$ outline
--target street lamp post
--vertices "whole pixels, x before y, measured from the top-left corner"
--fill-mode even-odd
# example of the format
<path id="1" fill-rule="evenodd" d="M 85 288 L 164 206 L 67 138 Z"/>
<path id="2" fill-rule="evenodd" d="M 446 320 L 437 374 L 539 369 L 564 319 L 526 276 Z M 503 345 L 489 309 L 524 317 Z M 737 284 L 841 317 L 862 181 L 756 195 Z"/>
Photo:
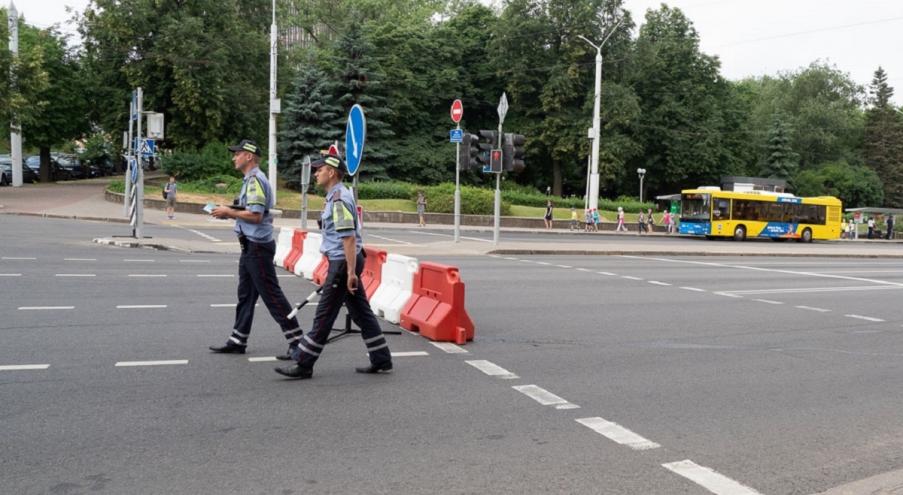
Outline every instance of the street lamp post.
<path id="1" fill-rule="evenodd" d="M 278 35 L 276 21 L 276 0 L 272 0 L 272 23 L 270 29 L 270 77 L 269 100 L 268 151 L 268 178 L 272 191 L 274 204 L 277 193 L 278 165 L 277 162 L 277 132 L 276 125 L 277 115 L 281 110 L 280 102 L 277 98 L 277 49 Z"/>
<path id="2" fill-rule="evenodd" d="M 640 183 L 639 196 L 639 200 L 641 204 L 643 201 L 643 187 L 644 177 L 646 173 L 646 169 L 642 168 L 638 168 L 637 171 Z"/>

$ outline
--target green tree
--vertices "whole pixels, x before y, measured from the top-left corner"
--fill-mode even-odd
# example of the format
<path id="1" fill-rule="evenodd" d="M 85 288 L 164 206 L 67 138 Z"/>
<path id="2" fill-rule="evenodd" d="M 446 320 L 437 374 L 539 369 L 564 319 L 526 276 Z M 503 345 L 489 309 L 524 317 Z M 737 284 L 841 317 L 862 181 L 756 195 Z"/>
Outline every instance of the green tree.
<path id="1" fill-rule="evenodd" d="M 874 171 L 866 167 L 851 165 L 845 161 L 826 163 L 819 167 L 801 171 L 793 181 L 797 194 L 803 196 L 813 196 L 828 195 L 837 197 L 842 200 L 844 208 L 866 207 L 880 205 L 883 200 L 883 189 L 881 181 Z"/>
<path id="2" fill-rule="evenodd" d="M 766 152 L 767 157 L 765 163 L 762 173 L 765 177 L 778 178 L 787 180 L 793 178 L 797 171 L 798 166 L 796 161 L 797 157 L 793 151 L 790 142 L 790 133 L 783 119 L 780 115 L 775 115 L 769 134 Z"/>
<path id="3" fill-rule="evenodd" d="M 308 155 L 315 155 L 341 137 L 341 128 L 334 124 L 341 114 L 340 110 L 334 99 L 334 84 L 327 78 L 326 74 L 311 61 L 306 65 L 300 68 L 288 93 L 284 98 L 284 109 L 278 137 L 279 145 L 278 149 L 280 169 L 280 174 L 290 187 L 296 188 L 300 186 L 301 173 L 304 157 Z"/>
<path id="4" fill-rule="evenodd" d="M 887 207 L 903 207 L 903 119 L 896 109 L 889 103 L 894 90 L 888 83 L 886 74 L 880 66 L 876 71 L 870 89 L 870 102 L 872 106 L 867 110 L 864 134 L 864 156 L 866 165 L 875 171 L 882 180 L 884 188 L 884 202 Z"/>

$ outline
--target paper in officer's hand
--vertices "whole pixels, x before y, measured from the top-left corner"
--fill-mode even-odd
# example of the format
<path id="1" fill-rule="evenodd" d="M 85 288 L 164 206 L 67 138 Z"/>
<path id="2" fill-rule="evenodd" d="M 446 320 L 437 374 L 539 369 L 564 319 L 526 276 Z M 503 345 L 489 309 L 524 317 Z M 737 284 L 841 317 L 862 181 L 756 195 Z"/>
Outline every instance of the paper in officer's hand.
<path id="1" fill-rule="evenodd" d="M 215 207 L 214 203 L 210 202 L 208 202 L 203 209 L 203 210 L 209 214 L 211 214 L 213 210 Z"/>

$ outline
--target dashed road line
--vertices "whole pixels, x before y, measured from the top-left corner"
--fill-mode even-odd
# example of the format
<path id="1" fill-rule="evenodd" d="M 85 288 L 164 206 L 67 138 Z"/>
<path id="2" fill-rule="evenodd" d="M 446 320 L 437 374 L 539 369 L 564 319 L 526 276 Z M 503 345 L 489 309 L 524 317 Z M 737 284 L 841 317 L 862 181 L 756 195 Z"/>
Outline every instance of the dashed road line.
<path id="1" fill-rule="evenodd" d="M 651 284 L 661 286 L 671 286 L 672 284 L 664 282 L 653 280 L 649 280 L 648 283 Z"/>
<path id="2" fill-rule="evenodd" d="M 277 278 L 292 278 L 297 277 L 296 275 L 292 274 L 277 274 Z"/>
<path id="3" fill-rule="evenodd" d="M 540 404 L 546 406 L 555 406 L 556 409 L 575 409 L 581 407 L 562 398 L 534 384 L 529 385 L 513 386 L 514 390 L 518 391 L 534 400 Z"/>
<path id="4" fill-rule="evenodd" d="M 578 268 L 575 270 L 583 272 L 590 273 L 593 271 L 585 268 Z"/>
<path id="5" fill-rule="evenodd" d="M 250 362 L 274 362 L 279 360 L 274 356 L 266 356 L 264 357 L 249 357 L 248 360 Z"/>
<path id="6" fill-rule="evenodd" d="M 713 294 L 720 296 L 739 299 L 740 298 L 744 297 L 739 295 L 727 292 L 723 292 L 719 291 L 720 292 L 713 292 Z"/>
<path id="7" fill-rule="evenodd" d="M 64 258 L 64 261 L 76 261 L 80 262 L 87 261 L 97 261 L 97 259 L 93 258 Z"/>
<path id="8" fill-rule="evenodd" d="M 541 261 L 537 261 L 534 263 L 545 266 L 549 266 L 552 264 L 547 262 Z"/>
<path id="9" fill-rule="evenodd" d="M 167 308 L 167 305 L 117 305 L 115 309 L 160 309 Z"/>
<path id="10" fill-rule="evenodd" d="M 799 288 L 785 288 L 767 289 L 741 290 L 723 291 L 738 294 L 751 295 L 774 294 L 797 293 L 843 292 L 856 291 L 901 290 L 903 287 L 880 285 L 874 285 L 872 286 L 853 286 L 831 287 Z"/>
<path id="11" fill-rule="evenodd" d="M 20 273 L 0 273 L 0 277 L 20 277 L 23 275 Z"/>
<path id="12" fill-rule="evenodd" d="M 200 278 L 230 278 L 234 276 L 233 274 L 197 274 L 196 276 Z"/>
<path id="13" fill-rule="evenodd" d="M 78 273 L 58 273 L 53 276 L 57 277 L 96 277 L 96 274 Z"/>
<path id="14" fill-rule="evenodd" d="M 778 301 L 766 299 L 753 299 L 754 301 L 775 305 L 781 305 L 785 303 Z"/>
<path id="15" fill-rule="evenodd" d="M 28 364 L 24 365 L 0 365 L 0 371 L 15 371 L 38 370 L 45 370 L 49 368 L 51 364 Z"/>
<path id="16" fill-rule="evenodd" d="M 185 360 L 168 360 L 146 361 L 121 361 L 116 363 L 114 367 L 130 367 L 153 366 L 178 365 L 185 365 L 189 362 L 186 358 Z"/>
<path id="17" fill-rule="evenodd" d="M 400 244 L 408 245 L 412 245 L 413 243 L 406 241 L 394 239 L 374 234 L 370 233 L 372 234 L 368 234 L 368 237 L 372 237 Z"/>
<path id="18" fill-rule="evenodd" d="M 23 306 L 16 309 L 26 311 L 32 310 L 30 311 L 49 310 L 69 310 L 74 309 L 74 306 Z"/>
<path id="19" fill-rule="evenodd" d="M 443 342 L 429 342 L 434 346 L 447 353 L 454 354 L 459 354 L 468 353 L 469 351 L 455 344 Z"/>
<path id="20" fill-rule="evenodd" d="M 659 444 L 651 441 L 616 423 L 608 421 L 600 417 L 583 418 L 576 419 L 577 422 L 615 442 L 629 447 L 635 450 L 645 450 L 659 448 Z"/>
<path id="21" fill-rule="evenodd" d="M 806 310 L 824 313 L 828 312 L 832 311 L 829 309 L 814 307 L 802 305 L 797 305 L 796 308 Z"/>
<path id="22" fill-rule="evenodd" d="M 553 266 L 555 266 L 560 268 L 569 269 L 573 268 L 572 266 L 566 265 L 559 265 L 557 264 Z"/>
<path id="23" fill-rule="evenodd" d="M 212 242 L 222 242 L 220 239 L 194 229 L 185 229 Z"/>
<path id="24" fill-rule="evenodd" d="M 216 304 L 210 304 L 210 307 L 215 308 L 235 308 L 237 305 L 237 303 L 218 303 Z M 312 302 L 314 303 L 310 303 L 306 304 L 309 306 L 313 305 L 315 306 L 319 303 L 316 302 Z M 259 307 L 259 303 L 255 303 L 255 307 Z"/>
<path id="25" fill-rule="evenodd" d="M 862 320 L 872 322 L 885 322 L 885 320 L 883 319 L 855 314 L 845 314 L 844 316 L 849 318 Z"/>
<path id="26" fill-rule="evenodd" d="M 706 290 L 704 289 L 693 287 L 685 286 L 681 286 L 680 289 L 696 292 L 706 292 Z"/>
<path id="27" fill-rule="evenodd" d="M 710 468 L 699 465 L 690 460 L 680 461 L 662 464 L 666 469 L 690 480 L 717 495 L 761 495 L 759 492 L 727 477 L 717 472 Z"/>
<path id="28" fill-rule="evenodd" d="M 128 274 L 128 277 L 135 278 L 163 278 L 167 277 L 167 274 Z"/>
<path id="29" fill-rule="evenodd" d="M 0 259 L 4 260 L 15 261 L 34 261 L 37 259 L 34 257 L 7 257 L 3 256 L 5 257 L 0 257 Z"/>
<path id="30" fill-rule="evenodd" d="M 518 259 L 519 258 L 509 257 L 504 257 L 503 259 L 511 261 L 517 261 Z"/>
<path id="31" fill-rule="evenodd" d="M 611 272 L 603 271 L 598 271 L 597 274 L 609 276 L 617 276 L 617 274 Z"/>
<path id="32" fill-rule="evenodd" d="M 623 275 L 621 278 L 629 280 L 640 281 L 642 281 L 645 280 L 639 277 Z"/>
<path id="33" fill-rule="evenodd" d="M 391 357 L 414 357 L 427 356 L 430 354 L 425 351 L 403 351 L 401 352 L 391 352 Z"/>
<path id="34" fill-rule="evenodd" d="M 195 260 L 191 259 L 178 259 L 179 263 L 208 263 L 212 262 L 208 259 L 199 259 Z"/>
<path id="35" fill-rule="evenodd" d="M 487 375 L 504 379 L 517 379 L 519 377 L 513 373 L 487 360 L 470 360 L 465 362 L 468 364 L 481 371 Z"/>
<path id="36" fill-rule="evenodd" d="M 152 259 L 151 259 L 123 259 L 124 262 L 135 262 L 152 263 L 156 261 Z"/>

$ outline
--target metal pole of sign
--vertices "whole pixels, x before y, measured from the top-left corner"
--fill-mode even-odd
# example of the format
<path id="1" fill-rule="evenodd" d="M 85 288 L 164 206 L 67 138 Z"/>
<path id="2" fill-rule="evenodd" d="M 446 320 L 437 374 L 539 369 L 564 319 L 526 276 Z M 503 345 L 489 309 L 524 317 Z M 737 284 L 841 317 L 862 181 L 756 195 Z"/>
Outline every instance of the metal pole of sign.
<path id="1" fill-rule="evenodd" d="M 301 228 L 307 230 L 308 214 L 308 195 L 310 175 L 310 156 L 305 156 L 304 162 L 302 166 L 302 179 L 301 183 L 302 187 L 301 223 Z"/>
<path id="2" fill-rule="evenodd" d="M 278 168 L 276 122 L 277 116 L 281 111 L 281 103 L 277 96 L 277 43 L 276 6 L 276 0 L 272 0 L 272 21 L 270 29 L 270 82 L 269 95 L 270 105 L 268 135 L 268 178 L 273 195 L 274 201 L 276 203 L 278 183 Z"/>
<path id="3" fill-rule="evenodd" d="M 500 219 L 501 203 L 500 180 L 502 172 L 500 171 L 496 173 L 496 186 L 494 200 L 494 218 L 493 241 L 494 244 L 498 244 L 500 236 Z M 498 130 L 499 139 L 498 140 L 498 146 L 500 150 L 502 147 L 503 133 L 502 120 L 500 120 Z"/>
<path id="4" fill-rule="evenodd" d="M 124 184 L 125 182 L 124 208 L 125 216 L 129 217 L 129 200 L 131 192 L 131 183 L 130 179 L 131 171 L 131 163 L 132 153 L 134 145 L 133 140 L 133 116 L 135 113 L 135 93 L 134 93 L 129 105 L 130 106 L 128 130 L 128 140 L 126 150 L 126 170 Z"/>
<path id="5" fill-rule="evenodd" d="M 15 187 L 20 187 L 23 185 L 22 162 L 22 133 L 21 124 L 18 113 L 12 113 L 10 125 L 10 147 L 11 169 L 12 174 L 11 181 L 11 185 Z M 18 13 L 15 6 L 11 1 L 8 13 L 9 33 L 9 48 L 11 55 L 15 58 L 18 53 L 19 38 L 18 31 Z M 10 65 L 10 86 L 11 92 L 15 93 L 19 92 L 18 84 L 15 71 Z"/>
<path id="6" fill-rule="evenodd" d="M 136 113 L 138 117 L 136 131 L 137 141 L 139 144 L 139 150 L 138 159 L 136 163 L 137 167 L 138 176 L 136 185 L 137 189 L 137 193 L 135 198 L 136 218 L 134 233 L 135 238 L 142 238 L 143 214 L 144 185 L 143 183 L 144 179 L 143 168 L 141 161 L 141 151 L 142 134 L 143 90 L 140 86 L 137 90 L 137 111 Z"/>
<path id="7" fill-rule="evenodd" d="M 456 169 L 455 180 L 456 182 L 454 198 L 454 242 L 456 243 L 460 242 L 460 227 L 461 205 L 460 173 L 460 162 L 461 142 L 456 142 Z M 460 123 L 458 123 L 455 130 L 460 130 L 461 128 Z"/>

